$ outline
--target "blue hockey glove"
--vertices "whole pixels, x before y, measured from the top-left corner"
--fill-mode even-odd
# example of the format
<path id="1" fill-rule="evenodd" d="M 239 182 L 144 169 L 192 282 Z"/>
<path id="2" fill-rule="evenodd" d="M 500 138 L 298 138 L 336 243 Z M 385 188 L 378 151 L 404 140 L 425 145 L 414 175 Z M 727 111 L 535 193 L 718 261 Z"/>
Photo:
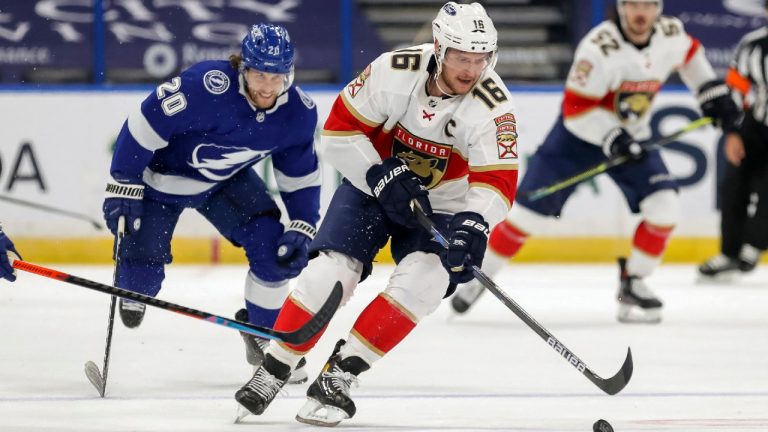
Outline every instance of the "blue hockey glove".
<path id="1" fill-rule="evenodd" d="M 741 119 L 741 114 L 735 102 L 732 98 L 730 89 L 722 80 L 714 80 L 703 84 L 699 90 L 698 99 L 702 111 L 705 116 L 713 118 L 715 124 L 721 128 L 724 133 L 736 132 L 739 126 Z"/>
<path id="2" fill-rule="evenodd" d="M 128 232 L 134 232 L 140 229 L 143 207 L 144 185 L 139 184 L 121 183 L 113 179 L 107 183 L 106 190 L 106 197 L 103 204 L 103 208 L 104 218 L 108 228 L 115 235 L 117 231 L 118 221 L 121 216 L 125 216 L 126 227 Z"/>
<path id="3" fill-rule="evenodd" d="M 406 163 L 398 158 L 392 157 L 386 159 L 380 164 L 372 166 L 366 173 L 366 181 L 372 192 L 379 202 L 388 218 L 393 222 L 411 228 L 415 228 L 419 226 L 418 222 L 410 207 L 410 202 L 415 199 L 427 215 L 432 215 L 432 209 L 428 197 L 428 191 L 415 174 L 411 171 Z"/>
<path id="4" fill-rule="evenodd" d="M 472 266 L 481 266 L 486 249 L 489 233 L 489 227 L 482 216 L 473 212 L 461 212 L 454 215 L 449 225 L 447 250 L 441 256 L 441 262 L 448 271 L 451 283 L 467 283 L 473 279 Z"/>
<path id="5" fill-rule="evenodd" d="M 11 264 L 11 258 L 16 259 L 21 259 L 12 242 L 2 230 L 0 226 L 0 277 L 8 280 L 12 282 L 16 280 L 16 273 Z"/>
<path id="6" fill-rule="evenodd" d="M 640 160 L 645 156 L 646 152 L 644 148 L 630 135 L 622 128 L 616 128 L 607 134 L 603 141 L 603 152 L 609 157 L 615 157 L 626 156 L 634 160 Z"/>
<path id="7" fill-rule="evenodd" d="M 293 220 L 289 224 L 285 232 L 280 239 L 278 243 L 277 256 L 277 261 L 284 271 L 287 279 L 296 277 L 308 265 L 308 251 L 309 245 L 316 233 L 316 229 L 310 224 L 304 221 L 298 220 Z"/>

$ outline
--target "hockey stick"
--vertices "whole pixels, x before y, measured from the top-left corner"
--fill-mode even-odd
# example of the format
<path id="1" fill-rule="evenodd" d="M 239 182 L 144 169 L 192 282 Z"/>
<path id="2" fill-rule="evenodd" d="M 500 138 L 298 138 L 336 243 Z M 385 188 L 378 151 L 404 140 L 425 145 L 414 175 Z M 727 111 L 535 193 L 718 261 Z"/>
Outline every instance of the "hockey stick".
<path id="1" fill-rule="evenodd" d="M 13 260 L 13 267 L 20 270 L 112 295 L 122 298 L 137 301 L 145 304 L 193 318 L 234 329 L 253 335 L 292 344 L 301 344 L 307 341 L 327 325 L 339 306 L 343 294 L 341 283 L 337 282 L 328 298 L 317 313 L 303 326 L 293 331 L 284 332 L 231 319 L 158 299 L 131 291 L 100 283 L 69 274 L 63 272 L 20 260 Z"/>
<path id="2" fill-rule="evenodd" d="M 571 177 L 557 182 L 549 186 L 542 187 L 533 191 L 526 193 L 520 193 L 533 202 L 568 187 L 584 181 L 602 173 L 609 169 L 622 164 L 630 160 L 630 156 L 625 155 L 608 158 L 608 160 Z M 646 142 L 642 146 L 645 152 L 655 150 L 673 142 L 683 135 L 691 131 L 706 125 L 713 123 L 713 119 L 709 117 L 703 117 L 689 123 L 689 124 L 670 135 L 658 139 L 658 140 Z"/>
<path id="3" fill-rule="evenodd" d="M 12 197 L 3 195 L 0 195 L 0 200 L 6 201 L 12 203 L 29 207 L 59 215 L 74 218 L 91 224 L 96 230 L 102 230 L 105 228 L 98 221 L 84 214 L 79 213 L 57 208 Z"/>
<path id="4" fill-rule="evenodd" d="M 607 379 L 602 378 L 596 374 L 570 350 L 532 317 L 513 300 L 486 275 L 478 267 L 473 265 L 472 270 L 474 275 L 482 285 L 497 297 L 501 302 L 521 319 L 524 323 L 541 337 L 544 341 L 567 361 L 599 388 L 609 395 L 617 394 L 628 384 L 633 372 L 633 365 L 631 352 L 629 348 L 623 364 L 618 372 L 613 376 Z M 446 238 L 426 215 L 416 201 L 412 201 L 411 206 L 419 222 L 426 230 L 430 232 L 436 241 L 446 248 L 449 246 Z"/>
<path id="5" fill-rule="evenodd" d="M 103 399 L 105 396 L 110 356 L 117 296 L 111 296 L 104 356 L 103 361 L 103 375 L 100 371 L 97 365 L 92 361 L 87 361 L 84 366 L 84 371 L 88 379 L 97 390 Z M 118 274 L 121 257 L 121 246 L 125 233 L 125 216 L 120 216 L 118 220 L 118 225 L 115 237 L 115 261 L 113 273 L 113 285 L 117 287 L 118 281 Z"/>

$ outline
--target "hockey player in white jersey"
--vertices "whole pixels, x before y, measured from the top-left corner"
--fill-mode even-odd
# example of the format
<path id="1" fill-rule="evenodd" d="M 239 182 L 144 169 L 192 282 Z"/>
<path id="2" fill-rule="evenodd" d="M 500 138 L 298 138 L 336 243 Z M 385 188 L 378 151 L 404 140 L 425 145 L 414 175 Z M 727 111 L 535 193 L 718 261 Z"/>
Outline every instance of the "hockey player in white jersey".
<path id="1" fill-rule="evenodd" d="M 382 54 L 341 92 L 324 126 L 320 151 L 346 178 L 334 196 L 310 251 L 314 255 L 281 310 L 274 328 L 281 330 L 294 329 L 312 318 L 336 282 L 341 281 L 347 302 L 358 284 L 372 271 L 372 260 L 389 239 L 396 267 L 383 291 L 360 314 L 346 340 L 340 340 L 320 374 L 307 391 L 308 399 L 295 418 L 301 422 L 331 427 L 354 415 L 356 410 L 349 391 L 360 375 L 401 342 L 420 320 L 437 309 L 450 283 L 471 281 L 470 265 L 481 265 L 486 247 L 488 227 L 502 221 L 514 198 L 517 176 L 516 121 L 509 92 L 493 69 L 496 60 L 497 32 L 481 4 L 459 5 L 451 1 L 442 7 L 433 23 L 434 43 Z M 235 395 L 239 403 L 254 414 L 261 414 L 279 391 L 297 361 L 315 345 L 320 335 L 301 345 L 270 343 L 263 365 Z M 417 222 L 409 204 L 415 199 L 449 238 L 447 253 Z"/>
<path id="2" fill-rule="evenodd" d="M 634 161 L 612 168 L 607 173 L 621 189 L 633 213 L 639 213 L 642 218 L 634 234 L 632 251 L 628 261 L 620 257 L 619 322 L 659 322 L 662 303 L 644 282 L 661 260 L 667 241 L 679 219 L 680 212 L 677 185 L 657 151 L 647 153 L 637 142 L 650 138 L 650 107 L 655 95 L 671 74 L 677 71 L 688 88 L 697 95 L 704 115 L 714 118 L 724 132 L 734 131 L 740 115 L 728 88 L 722 81 L 717 80 L 698 40 L 686 33 L 681 22 L 673 17 L 661 16 L 662 4 L 660 0 L 617 0 L 618 21 L 604 21 L 589 32 L 579 43 L 566 83 L 561 116 L 532 158 L 520 185 L 517 201 L 505 221 L 494 228 L 489 240 L 490 250 L 482 269 L 492 276 L 520 249 L 529 236 L 540 231 L 546 217 L 558 216 L 576 186 L 567 188 L 535 201 L 526 199 L 526 193 L 570 177 L 615 155 L 629 155 Z M 452 300 L 453 308 L 460 313 L 464 313 L 483 291 L 482 286 L 475 282 L 460 287 Z"/>

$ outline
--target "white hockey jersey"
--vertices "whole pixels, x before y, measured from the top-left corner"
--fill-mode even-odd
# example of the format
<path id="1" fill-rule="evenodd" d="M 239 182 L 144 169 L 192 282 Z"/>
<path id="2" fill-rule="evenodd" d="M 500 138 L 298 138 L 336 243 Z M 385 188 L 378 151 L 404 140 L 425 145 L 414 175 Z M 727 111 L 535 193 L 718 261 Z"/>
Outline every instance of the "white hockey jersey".
<path id="1" fill-rule="evenodd" d="M 649 125 L 651 104 L 656 94 L 671 74 L 677 70 L 690 90 L 697 92 L 701 85 L 715 78 L 715 73 L 704 55 L 704 50 L 699 41 L 686 33 L 680 20 L 662 15 L 656 23 L 647 46 L 638 48 L 626 39 L 615 22 L 606 21 L 595 27 L 580 41 L 566 82 L 562 110 L 565 127 L 576 136 L 590 143 L 601 145 L 604 138 L 613 128 L 622 127 L 638 140 L 650 139 L 651 132 Z"/>
<path id="2" fill-rule="evenodd" d="M 340 93 L 324 126 L 319 149 L 324 158 L 356 187 L 367 194 L 371 193 L 365 179 L 367 169 L 389 157 L 396 156 L 403 159 L 428 188 L 430 201 L 435 212 L 446 213 L 469 211 L 480 213 L 491 226 L 502 220 L 513 202 L 517 181 L 518 158 L 516 121 L 510 94 L 497 74 L 491 70 L 486 71 L 467 95 L 450 98 L 428 96 L 427 79 L 436 66 L 433 45 L 426 44 L 383 54 L 374 61 Z"/>

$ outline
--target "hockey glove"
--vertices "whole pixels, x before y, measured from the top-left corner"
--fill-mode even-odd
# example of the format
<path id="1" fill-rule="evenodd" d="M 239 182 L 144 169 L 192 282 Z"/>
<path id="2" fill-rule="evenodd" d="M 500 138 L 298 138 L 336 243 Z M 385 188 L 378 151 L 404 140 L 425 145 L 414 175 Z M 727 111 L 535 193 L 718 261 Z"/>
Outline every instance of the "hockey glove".
<path id="1" fill-rule="evenodd" d="M 634 160 L 642 159 L 646 153 L 645 149 L 630 135 L 622 128 L 616 128 L 607 134 L 603 141 L 603 152 L 609 157 L 617 157 L 626 156 Z"/>
<path id="2" fill-rule="evenodd" d="M 722 129 L 723 133 L 735 132 L 738 128 L 741 120 L 741 114 L 731 95 L 730 89 L 722 80 L 714 80 L 703 84 L 699 90 L 698 99 L 703 115 L 714 119 L 714 123 Z"/>
<path id="3" fill-rule="evenodd" d="M 278 242 L 277 257 L 277 261 L 284 271 L 286 279 L 294 278 L 308 265 L 308 251 L 309 245 L 316 233 L 316 229 L 309 223 L 299 220 L 293 220 L 289 224 L 287 229 Z"/>
<path id="4" fill-rule="evenodd" d="M 429 201 L 427 189 L 410 169 L 406 163 L 398 158 L 392 157 L 386 159 L 380 164 L 372 166 L 366 173 L 366 181 L 372 192 L 379 202 L 388 218 L 393 222 L 411 228 L 415 228 L 419 226 L 410 206 L 411 200 L 416 200 L 427 216 L 432 215 L 432 209 Z"/>
<path id="5" fill-rule="evenodd" d="M 453 217 L 449 225 L 448 240 L 448 246 L 446 250 L 440 257 L 443 265 L 449 273 L 450 282 L 458 284 L 470 282 L 473 278 L 472 265 L 481 267 L 486 249 L 489 233 L 489 227 L 482 216 L 473 212 L 460 212 Z"/>
<path id="6" fill-rule="evenodd" d="M 116 235 L 119 217 L 124 216 L 128 232 L 134 232 L 140 229 L 143 207 L 144 185 L 139 184 L 121 183 L 113 179 L 107 183 L 106 190 L 106 197 L 103 206 L 104 219 L 110 231 Z"/>
<path id="7" fill-rule="evenodd" d="M 16 273 L 11 263 L 11 258 L 16 259 L 21 259 L 12 242 L 5 234 L 0 226 L 0 278 L 6 279 L 12 282 L 16 280 Z"/>

